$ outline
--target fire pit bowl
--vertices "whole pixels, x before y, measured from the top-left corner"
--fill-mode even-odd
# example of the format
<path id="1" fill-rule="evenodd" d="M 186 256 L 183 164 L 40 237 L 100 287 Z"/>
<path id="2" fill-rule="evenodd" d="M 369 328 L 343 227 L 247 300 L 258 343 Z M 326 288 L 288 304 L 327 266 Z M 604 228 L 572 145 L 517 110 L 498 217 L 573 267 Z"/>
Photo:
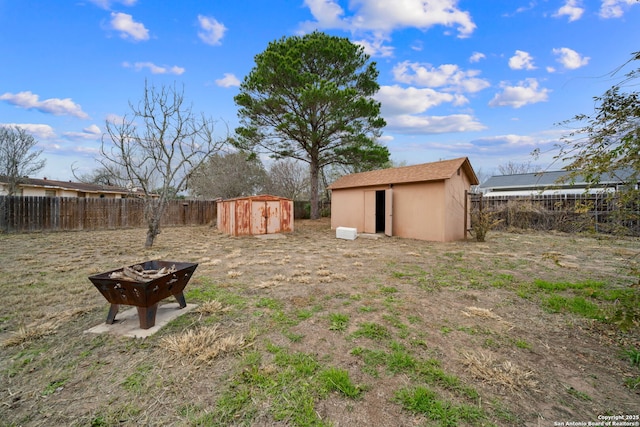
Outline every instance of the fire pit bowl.
<path id="1" fill-rule="evenodd" d="M 184 288 L 198 265 L 194 263 L 179 262 L 156 260 L 150 260 L 130 266 L 90 276 L 89 279 L 111 305 L 107 318 L 106 323 L 113 324 L 120 305 L 131 305 L 137 308 L 141 329 L 148 329 L 154 326 L 158 303 L 167 297 L 174 296 L 181 309 L 187 306 L 183 293 Z"/>

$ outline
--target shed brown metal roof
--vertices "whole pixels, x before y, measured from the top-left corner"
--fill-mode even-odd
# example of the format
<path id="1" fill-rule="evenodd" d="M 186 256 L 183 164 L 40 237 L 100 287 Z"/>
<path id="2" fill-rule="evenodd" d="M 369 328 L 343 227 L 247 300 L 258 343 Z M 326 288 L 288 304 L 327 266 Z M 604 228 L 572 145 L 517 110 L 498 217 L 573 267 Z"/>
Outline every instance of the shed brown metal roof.
<path id="1" fill-rule="evenodd" d="M 467 157 L 464 157 L 455 159 L 402 167 L 377 170 L 347 175 L 340 178 L 328 187 L 330 190 L 349 188 L 391 184 L 436 181 L 448 179 L 452 177 L 461 167 L 468 175 L 472 185 L 479 184 L 478 179 Z"/>
<path id="2" fill-rule="evenodd" d="M 226 199 L 220 199 L 217 201 L 227 201 L 240 200 L 249 199 L 255 201 L 270 201 L 287 200 L 291 200 L 291 199 L 284 197 L 266 194 L 258 194 L 260 195 L 243 196 Z"/>

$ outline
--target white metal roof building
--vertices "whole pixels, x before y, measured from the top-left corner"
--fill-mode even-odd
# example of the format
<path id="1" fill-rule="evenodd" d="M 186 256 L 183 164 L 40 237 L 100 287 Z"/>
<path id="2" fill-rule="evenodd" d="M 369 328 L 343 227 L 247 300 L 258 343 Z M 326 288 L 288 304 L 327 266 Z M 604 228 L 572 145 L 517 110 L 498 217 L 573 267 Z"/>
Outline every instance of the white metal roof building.
<path id="1" fill-rule="evenodd" d="M 499 175 L 493 176 L 479 186 L 478 190 L 486 197 L 511 196 L 552 195 L 595 193 L 608 193 L 617 190 L 621 185 L 626 185 L 633 174 L 631 170 L 622 170 L 615 173 L 602 174 L 596 184 L 589 182 L 582 175 L 570 180 L 568 171 L 553 171 L 507 175 Z"/>

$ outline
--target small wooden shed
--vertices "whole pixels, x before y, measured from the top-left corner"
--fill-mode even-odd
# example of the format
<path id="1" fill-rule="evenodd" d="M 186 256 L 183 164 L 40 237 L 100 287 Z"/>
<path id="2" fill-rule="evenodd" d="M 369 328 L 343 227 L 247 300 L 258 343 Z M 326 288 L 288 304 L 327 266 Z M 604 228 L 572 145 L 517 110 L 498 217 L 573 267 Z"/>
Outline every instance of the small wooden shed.
<path id="1" fill-rule="evenodd" d="M 469 207 L 469 192 L 471 185 L 478 185 L 478 179 L 467 157 L 403 167 L 384 169 L 343 176 L 330 185 L 331 195 L 331 229 L 339 227 L 355 228 L 360 233 L 384 233 L 388 235 L 425 240 L 445 242 L 464 239 L 470 226 Z"/>
<path id="2" fill-rule="evenodd" d="M 293 201 L 286 198 L 269 195 L 258 195 L 217 201 L 217 228 L 223 232 L 234 236 L 270 234 L 288 232 L 292 232 L 294 228 Z"/>

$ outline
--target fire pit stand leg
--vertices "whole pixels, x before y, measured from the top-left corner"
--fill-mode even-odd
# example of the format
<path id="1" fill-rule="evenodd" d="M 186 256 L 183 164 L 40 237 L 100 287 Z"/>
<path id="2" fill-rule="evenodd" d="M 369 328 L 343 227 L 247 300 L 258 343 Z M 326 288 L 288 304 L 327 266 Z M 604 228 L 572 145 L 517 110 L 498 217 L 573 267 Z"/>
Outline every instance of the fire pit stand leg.
<path id="1" fill-rule="evenodd" d="M 180 308 L 184 308 L 187 306 L 185 298 L 183 292 L 180 292 L 174 295 L 174 296 L 179 305 Z"/>
<path id="2" fill-rule="evenodd" d="M 155 325 L 155 321 L 158 304 L 157 303 L 149 307 L 135 307 L 137 308 L 140 326 L 141 329 L 149 329 Z"/>
<path id="3" fill-rule="evenodd" d="M 106 324 L 113 324 L 115 321 L 115 317 L 118 312 L 119 308 L 119 304 L 111 304 L 106 321 Z"/>

